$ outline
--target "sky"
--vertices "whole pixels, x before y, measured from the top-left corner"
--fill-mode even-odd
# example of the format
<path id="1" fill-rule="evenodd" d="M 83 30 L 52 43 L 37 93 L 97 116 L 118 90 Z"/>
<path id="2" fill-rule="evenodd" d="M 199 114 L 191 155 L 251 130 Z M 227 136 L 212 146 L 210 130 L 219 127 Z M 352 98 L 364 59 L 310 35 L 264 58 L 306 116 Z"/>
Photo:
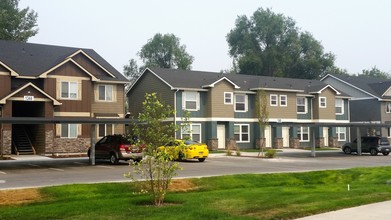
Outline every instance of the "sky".
<path id="1" fill-rule="evenodd" d="M 259 8 L 270 8 L 273 12 L 282 14 L 293 19 L 301 31 L 308 31 L 323 45 L 324 51 L 333 53 L 336 57 L 335 65 L 353 74 L 361 73 L 363 69 L 370 69 L 375 66 L 380 70 L 391 73 L 391 1 L 387 0 L 255 0 L 199 0 L 195 1 L 175 0 L 156 1 L 150 0 L 20 0 L 19 9 L 28 7 L 38 13 L 38 22 L 39 33 L 35 36 L 30 38 L 27 42 L 34 43 L 94 49 L 98 53 L 119 71 L 123 73 L 123 68 L 132 58 L 138 60 L 137 52 L 157 33 L 165 34 L 170 33 L 180 38 L 180 44 L 186 46 L 186 51 L 194 57 L 193 70 L 217 72 L 232 68 L 232 58 L 228 55 L 229 48 L 226 37 L 230 30 L 234 28 L 237 17 L 244 15 L 250 17 Z"/>

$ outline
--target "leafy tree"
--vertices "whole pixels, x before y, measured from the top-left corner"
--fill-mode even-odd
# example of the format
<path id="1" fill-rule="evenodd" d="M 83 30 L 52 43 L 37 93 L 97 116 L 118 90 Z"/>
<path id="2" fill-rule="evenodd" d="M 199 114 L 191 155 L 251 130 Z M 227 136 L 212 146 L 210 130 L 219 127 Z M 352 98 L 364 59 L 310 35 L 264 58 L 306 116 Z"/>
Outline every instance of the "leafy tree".
<path id="1" fill-rule="evenodd" d="M 269 114 L 268 103 L 266 93 L 264 90 L 257 90 L 256 96 L 255 107 L 255 111 L 256 117 L 258 120 L 258 124 L 261 130 L 262 138 L 261 136 L 260 145 L 260 152 L 258 153 L 258 157 L 259 156 L 261 152 L 263 156 L 263 148 L 264 150 L 266 140 L 265 133 L 266 126 L 268 125 L 269 119 Z"/>
<path id="2" fill-rule="evenodd" d="M 376 66 L 375 66 L 373 67 L 371 68 L 373 69 L 367 70 L 362 70 L 362 74 L 358 74 L 360 75 L 363 75 L 373 77 L 385 79 L 390 79 L 391 77 L 389 73 L 379 70 Z"/>
<path id="3" fill-rule="evenodd" d="M 194 59 L 193 57 L 186 52 L 186 45 L 180 45 L 180 39 L 173 34 L 167 34 L 163 35 L 158 33 L 143 46 L 141 50 L 137 53 L 144 63 L 144 66 L 149 67 L 156 67 L 176 69 L 191 69 L 191 65 Z"/>
<path id="4" fill-rule="evenodd" d="M 26 42 L 30 37 L 35 36 L 38 32 L 37 24 L 37 20 L 38 14 L 34 10 L 30 10 L 29 7 L 20 10 L 18 7 L 19 0 L 0 0 L 0 39 L 7 40 L 11 40 L 15 41 Z"/>
<path id="5" fill-rule="evenodd" d="M 172 122 L 167 122 L 166 119 L 173 116 L 174 110 L 169 106 L 162 103 L 157 97 L 156 93 L 147 93 L 145 96 L 145 100 L 143 103 L 143 110 L 139 115 L 138 120 L 140 124 L 134 128 L 134 134 L 140 138 L 140 142 L 146 146 L 145 157 L 140 163 L 136 164 L 134 173 L 129 173 L 124 176 L 131 178 L 140 184 L 141 192 L 148 193 L 151 197 L 155 206 L 159 206 L 163 205 L 166 193 L 173 177 L 177 174 L 176 171 L 180 169 L 178 163 L 173 161 L 174 155 L 161 146 L 174 141 L 174 133 L 177 129 L 176 125 Z M 137 181 L 138 177 L 147 181 Z"/>
<path id="6" fill-rule="evenodd" d="M 320 77 L 328 68 L 333 66 L 335 58 L 333 54 L 329 53 L 324 53 L 322 45 L 308 32 L 301 32 L 296 26 L 295 21 L 288 17 L 274 13 L 269 9 L 261 8 L 254 12 L 250 19 L 245 16 L 239 16 L 236 21 L 235 26 L 227 35 L 227 40 L 230 48 L 229 53 L 236 60 L 240 74 L 275 76 L 301 78 L 307 78 L 312 79 Z"/>
<path id="7" fill-rule="evenodd" d="M 143 68 L 138 66 L 137 61 L 135 59 L 131 59 L 130 58 L 129 63 L 130 64 L 124 65 L 123 70 L 124 68 L 123 72 L 126 78 L 127 77 L 131 82 L 132 83 L 141 75 Z"/>

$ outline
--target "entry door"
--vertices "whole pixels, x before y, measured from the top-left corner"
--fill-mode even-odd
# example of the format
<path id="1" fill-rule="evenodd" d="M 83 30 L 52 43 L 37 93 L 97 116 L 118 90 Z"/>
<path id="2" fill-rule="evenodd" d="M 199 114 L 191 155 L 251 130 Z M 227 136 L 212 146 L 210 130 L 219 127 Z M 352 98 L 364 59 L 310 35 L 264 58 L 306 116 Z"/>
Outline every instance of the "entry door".
<path id="1" fill-rule="evenodd" d="M 282 127 L 282 133 L 283 143 L 283 147 L 289 147 L 289 127 Z"/>
<path id="2" fill-rule="evenodd" d="M 217 125 L 217 131 L 218 145 L 218 149 L 225 149 L 225 125 Z"/>
<path id="3" fill-rule="evenodd" d="M 329 145 L 329 135 L 328 131 L 329 133 L 329 129 L 328 127 L 324 127 L 323 130 L 324 144 L 325 147 L 328 147 Z"/>
<path id="4" fill-rule="evenodd" d="M 266 126 L 265 129 L 266 146 L 267 148 L 271 148 L 272 144 L 271 143 L 271 138 L 272 140 L 271 135 L 271 128 L 270 126 Z"/>

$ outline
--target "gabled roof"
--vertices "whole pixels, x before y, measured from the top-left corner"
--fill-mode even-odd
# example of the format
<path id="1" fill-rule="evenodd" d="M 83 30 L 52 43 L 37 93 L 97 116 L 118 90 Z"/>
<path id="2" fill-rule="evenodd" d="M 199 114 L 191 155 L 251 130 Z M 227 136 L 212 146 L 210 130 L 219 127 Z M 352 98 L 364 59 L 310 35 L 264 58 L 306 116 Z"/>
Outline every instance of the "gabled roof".
<path id="1" fill-rule="evenodd" d="M 212 72 L 197 71 L 159 68 L 148 68 L 142 73 L 145 74 L 149 72 L 153 74 L 157 77 L 173 90 L 178 89 L 198 90 L 202 91 L 209 87 L 212 87 L 220 81 L 225 80 L 232 84 L 236 91 L 240 91 L 254 93 L 256 90 L 263 89 L 267 91 L 280 91 L 293 92 L 307 94 L 319 93 L 327 88 L 331 88 L 338 95 L 349 96 L 336 90 L 336 89 L 325 83 L 317 80 L 299 79 L 275 77 L 260 76 L 239 74 L 228 74 Z M 133 84 L 135 85 L 141 77 Z"/>
<path id="2" fill-rule="evenodd" d="M 20 77 L 37 78 L 43 74 L 57 66 L 66 60 L 71 59 L 75 55 L 81 53 L 85 55 L 89 59 L 109 75 L 103 80 L 110 81 L 118 81 L 127 82 L 128 80 L 104 59 L 92 49 L 88 49 L 58 46 L 38 44 L 17 42 L 0 40 L 0 65 L 2 65 L 12 73 L 15 75 Z"/>
<path id="3" fill-rule="evenodd" d="M 13 96 L 19 92 L 23 90 L 28 87 L 32 87 L 49 99 L 53 101 L 53 105 L 62 105 L 62 103 L 61 103 L 54 98 L 50 96 L 50 95 L 46 93 L 38 87 L 33 84 L 31 82 L 24 85 L 12 92 L 2 99 L 0 100 L 0 104 L 6 104 L 6 101 Z"/>

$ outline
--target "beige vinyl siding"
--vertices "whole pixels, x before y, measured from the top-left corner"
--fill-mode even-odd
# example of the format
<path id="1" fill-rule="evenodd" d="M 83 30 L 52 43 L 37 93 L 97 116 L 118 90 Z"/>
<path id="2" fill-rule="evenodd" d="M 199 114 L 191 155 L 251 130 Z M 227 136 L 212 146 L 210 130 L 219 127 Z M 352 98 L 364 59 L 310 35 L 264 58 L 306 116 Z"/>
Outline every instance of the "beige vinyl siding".
<path id="1" fill-rule="evenodd" d="M 235 106 L 234 97 L 234 90 L 233 85 L 225 80 L 223 80 L 215 85 L 215 86 L 211 88 L 208 94 L 208 103 L 207 107 L 208 117 L 222 117 L 233 118 L 234 116 L 234 104 Z M 232 104 L 224 104 L 224 92 L 232 92 Z"/>
<path id="2" fill-rule="evenodd" d="M 297 118 L 297 114 L 296 101 L 297 94 L 296 93 L 292 93 L 273 91 L 272 92 L 268 91 L 267 93 L 266 91 L 267 100 L 269 111 L 269 118 L 286 119 L 293 119 Z M 272 94 L 277 95 L 277 106 L 270 106 L 270 95 Z M 280 95 L 286 95 L 287 97 L 287 106 L 280 106 Z"/>
<path id="3" fill-rule="evenodd" d="M 115 113 L 120 114 L 118 115 L 124 114 L 124 87 L 125 86 L 117 84 L 119 85 L 114 85 L 114 90 L 116 90 L 112 92 L 116 94 L 112 96 L 117 98 L 112 101 L 113 102 L 104 102 L 96 100 L 96 96 L 94 95 L 90 96 L 93 98 L 92 103 L 92 113 Z M 94 94 L 98 93 L 97 92 L 98 86 L 94 84 Z"/>
<path id="4" fill-rule="evenodd" d="M 328 88 L 324 90 L 320 93 L 321 94 L 316 95 L 313 101 L 313 103 L 314 119 L 321 119 L 323 120 L 336 119 L 335 102 L 335 93 L 332 89 Z M 326 108 L 323 108 L 319 107 L 319 98 L 321 97 L 325 97 L 326 99 Z"/>
<path id="5" fill-rule="evenodd" d="M 174 91 L 171 90 L 169 86 L 159 79 L 156 76 L 149 72 L 145 72 L 134 86 L 127 96 L 128 100 L 129 111 L 133 117 L 137 117 L 142 110 L 142 104 L 145 98 L 145 94 L 148 93 L 156 92 L 159 99 L 167 105 L 174 107 Z M 177 105 L 181 105 L 181 103 L 177 103 Z"/>

